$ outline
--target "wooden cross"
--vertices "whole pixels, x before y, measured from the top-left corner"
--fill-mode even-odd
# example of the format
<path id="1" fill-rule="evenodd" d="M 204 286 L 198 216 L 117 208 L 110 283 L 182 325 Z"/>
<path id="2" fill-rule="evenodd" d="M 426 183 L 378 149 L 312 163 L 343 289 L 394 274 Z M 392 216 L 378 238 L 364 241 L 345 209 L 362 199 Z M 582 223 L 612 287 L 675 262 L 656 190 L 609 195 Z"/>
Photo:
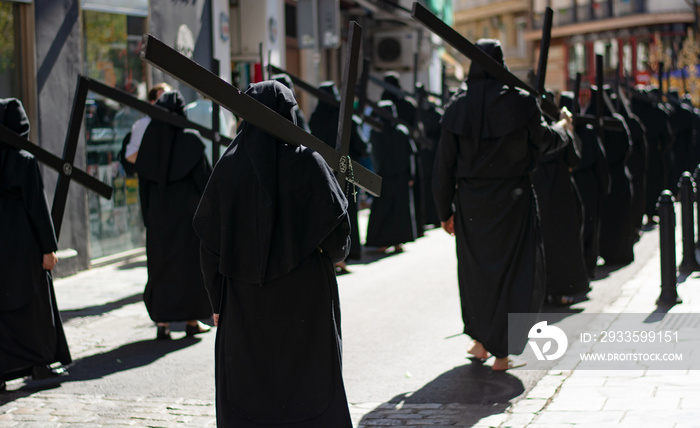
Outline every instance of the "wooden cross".
<path id="1" fill-rule="evenodd" d="M 389 112 L 380 108 L 376 102 L 369 100 L 366 96 L 366 86 L 360 98 L 365 101 L 363 102 L 372 108 L 372 113 L 390 122 L 394 126 L 401 124 L 406 127 L 409 131 L 411 138 L 423 147 L 432 147 L 432 142 L 424 136 L 415 117 L 414 123 L 410 123 L 398 117 L 394 116 Z M 370 75 L 367 72 L 367 80 L 371 80 L 375 83 L 402 98 L 415 100 L 413 95 L 382 80 Z M 369 61 L 365 66 L 365 70 L 369 70 Z"/>
<path id="2" fill-rule="evenodd" d="M 335 147 L 340 156 L 339 163 L 339 167 L 337 171 L 337 178 L 341 186 L 345 185 L 346 177 L 349 185 L 354 181 L 354 168 L 352 162 L 349 158 L 350 141 L 353 124 L 352 118 L 354 98 L 355 98 L 354 90 L 357 79 L 357 66 L 361 42 L 361 28 L 358 24 L 354 23 L 350 25 L 348 36 L 350 43 L 345 58 L 345 64 L 343 76 L 343 83 L 341 91 L 341 97 L 337 138 Z M 353 195 L 355 198 L 355 192 L 353 188 Z"/>
<path id="3" fill-rule="evenodd" d="M 545 12 L 542 31 L 542 36 L 540 48 L 537 74 L 536 85 L 536 89 L 541 98 L 545 98 L 546 94 L 545 81 L 549 47 L 551 42 L 551 32 L 553 16 L 553 11 L 550 7 L 546 7 Z"/>
<path id="4" fill-rule="evenodd" d="M 303 145 L 319 153 L 334 171 L 340 171 L 344 168 L 341 164 L 341 155 L 334 149 L 269 108 L 255 100 L 197 63 L 184 56 L 151 35 L 146 33 L 142 45 L 141 58 L 166 73 L 183 82 L 258 128 L 283 141 L 296 146 Z M 353 176 L 346 176 L 346 181 L 359 186 L 375 196 L 380 196 L 382 178 L 360 165 L 352 163 Z M 353 26 L 360 27 L 355 22 Z"/>
<path id="5" fill-rule="evenodd" d="M 279 67 L 269 64 L 268 67 L 272 74 L 284 74 L 288 76 L 296 88 L 298 87 L 316 98 L 320 101 L 333 107 L 340 108 L 340 102 L 332 95 L 327 92 L 319 90 L 318 88 L 295 75 Z M 382 129 L 382 124 L 370 116 L 364 114 L 360 109 L 356 109 L 355 112 L 360 118 L 365 123 L 372 127 L 373 129 L 380 130 Z"/>
<path id="6" fill-rule="evenodd" d="M 538 91 L 527 84 L 517 77 L 482 50 L 473 44 L 452 28 L 446 24 L 439 18 L 417 2 L 414 2 L 411 14 L 414 19 L 426 27 L 471 60 L 480 64 L 486 71 L 491 76 L 506 85 L 523 89 L 539 99 L 541 108 L 544 114 L 554 121 L 559 120 L 559 107 L 555 105 L 552 101 L 546 98 L 542 98 L 538 96 Z"/>
<path id="7" fill-rule="evenodd" d="M 74 164 L 78 141 L 82 120 L 75 122 L 71 119 L 76 116 L 76 110 L 84 111 L 87 94 L 87 85 L 80 82 L 74 100 L 73 109 L 64 147 L 63 157 L 56 156 L 28 140 L 21 137 L 5 126 L 0 125 L 0 139 L 11 146 L 31 153 L 36 159 L 59 173 L 57 184 L 52 206 L 51 214 L 57 240 L 60 236 L 61 226 L 67 200 L 70 183 L 74 180 L 83 186 L 94 191 L 106 199 L 111 199 L 113 188 L 78 168 Z"/>

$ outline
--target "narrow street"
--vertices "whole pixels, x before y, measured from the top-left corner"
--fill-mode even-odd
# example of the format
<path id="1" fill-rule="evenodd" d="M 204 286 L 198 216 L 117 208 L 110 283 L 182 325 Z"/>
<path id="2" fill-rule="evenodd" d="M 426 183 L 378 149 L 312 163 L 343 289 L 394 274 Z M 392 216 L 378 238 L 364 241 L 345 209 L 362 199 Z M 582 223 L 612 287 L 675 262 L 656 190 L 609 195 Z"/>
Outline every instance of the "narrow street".
<path id="1" fill-rule="evenodd" d="M 480 365 L 466 358 L 467 337 L 462 333 L 453 238 L 436 228 L 417 241 L 406 245 L 403 253 L 384 257 L 368 249 L 362 262 L 349 264 L 350 273 L 339 277 L 343 329 L 344 377 L 355 426 L 508 426 L 511 408 L 531 392 L 548 371 L 536 370 L 512 370 L 506 373 L 491 372 L 490 361 Z M 42 426 L 214 426 L 214 331 L 194 338 L 185 338 L 183 323 L 175 324 L 172 342 L 154 341 L 156 330 L 149 318 L 140 297 L 147 277 L 144 257 L 129 262 L 100 268 L 56 281 L 56 290 L 74 360 L 69 376 L 57 381 L 16 380 L 8 383 L 8 392 L 0 395 L 0 426 Z M 635 263 L 611 272 L 603 268 L 586 301 L 573 305 L 571 312 L 606 312 L 623 293 L 625 284 L 633 280 L 644 266 L 658 265 L 658 230 L 645 233 L 635 248 Z M 366 211 L 362 211 L 361 224 L 366 222 Z"/>

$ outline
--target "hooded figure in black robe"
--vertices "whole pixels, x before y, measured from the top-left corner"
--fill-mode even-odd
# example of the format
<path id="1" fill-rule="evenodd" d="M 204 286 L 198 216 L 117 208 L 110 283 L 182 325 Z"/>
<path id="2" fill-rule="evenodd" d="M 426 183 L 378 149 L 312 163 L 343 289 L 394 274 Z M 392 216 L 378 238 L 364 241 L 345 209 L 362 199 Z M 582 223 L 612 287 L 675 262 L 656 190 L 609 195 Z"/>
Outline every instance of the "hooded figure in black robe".
<path id="1" fill-rule="evenodd" d="M 407 128 L 402 125 L 394 125 L 388 120 L 382 117 L 378 117 L 383 126 L 381 133 L 373 129 L 370 134 L 370 141 L 372 148 L 372 160 L 375 172 L 382 177 L 382 197 L 373 198 L 367 229 L 365 245 L 385 250 L 392 246 L 398 251 L 402 251 L 402 244 L 414 241 L 418 236 L 418 226 L 416 218 L 414 194 L 413 187 L 416 180 L 416 148 Z M 396 110 L 392 101 L 388 100 L 378 102 L 378 107 L 396 116 Z"/>
<path id="2" fill-rule="evenodd" d="M 425 181 L 423 177 L 424 174 L 421 156 L 416 156 L 414 161 L 415 163 L 415 178 L 412 188 L 414 209 L 417 227 L 417 232 L 416 239 L 424 235 L 425 213 L 425 198 L 423 184 Z M 420 126 L 417 122 L 416 117 L 418 107 L 413 99 L 400 97 L 394 93 L 385 89 L 381 95 L 380 100 L 388 100 L 392 101 L 396 109 L 396 117 L 409 124 L 415 127 Z M 388 84 L 398 89 L 401 89 L 400 81 L 398 73 L 390 71 L 385 73 L 383 80 Z M 417 143 L 414 143 L 418 151 L 423 147 L 418 147 Z M 411 135 L 409 130 L 409 136 Z"/>
<path id="3" fill-rule="evenodd" d="M 283 84 L 288 88 L 296 95 L 293 82 L 289 75 L 282 73 L 273 75 L 271 79 L 279 82 Z M 305 118 L 304 112 L 300 109 L 296 109 L 295 114 L 295 118 L 297 125 L 306 131 L 310 133 L 309 125 Z"/>
<path id="4" fill-rule="evenodd" d="M 595 129 L 589 126 L 580 124 L 575 126 L 574 137 L 580 140 L 580 162 L 571 173 L 580 197 L 583 207 L 583 237 L 584 259 L 589 278 L 594 278 L 597 260 L 599 253 L 600 215 L 603 197 L 610 192 L 610 175 L 604 149 Z M 574 111 L 573 94 L 564 91 L 561 95 L 561 105 Z"/>
<path id="5" fill-rule="evenodd" d="M 433 171 L 437 146 L 439 141 L 441 130 L 441 122 L 444 110 L 431 102 L 425 102 L 421 111 L 421 120 L 425 134 L 426 139 L 433 143 L 428 147 L 420 146 L 418 149 L 418 155 L 422 169 L 423 183 L 423 202 L 424 221 L 425 225 L 440 226 L 440 220 L 436 211 L 432 188 Z"/>
<path id="6" fill-rule="evenodd" d="M 216 166 L 195 215 L 194 226 L 201 240 L 201 258 L 205 283 L 218 326 L 215 351 L 217 419 L 218 427 L 238 427 L 352 428 L 342 377 L 340 310 L 334 263 L 345 258 L 350 246 L 347 201 L 333 173 L 321 156 L 308 148 L 288 145 L 244 121 L 238 134 Z M 249 86 L 245 93 L 293 122 L 297 104 L 291 91 L 277 81 L 267 81 Z"/>
<path id="7" fill-rule="evenodd" d="M 532 178 L 537 200 L 546 264 L 546 292 L 549 302 L 554 305 L 567 305 L 573 303 L 573 296 L 583 294 L 589 291 L 589 278 L 584 259 L 582 236 L 583 208 L 578 192 L 569 171 L 580 163 L 580 141 L 571 135 L 573 144 L 568 144 L 540 156 Z"/>
<path id="8" fill-rule="evenodd" d="M 665 171 L 668 167 L 665 163 L 672 144 L 672 131 L 670 127 L 670 119 L 667 111 L 659 106 L 658 102 L 643 86 L 632 89 L 631 102 L 632 111 L 645 126 L 648 149 L 646 183 L 645 212 L 648 224 L 655 224 L 656 204 L 661 193 L 669 184 L 665 176 Z"/>
<path id="9" fill-rule="evenodd" d="M 646 203 L 646 189 L 648 154 L 648 144 L 646 136 L 646 130 L 640 119 L 634 113 L 627 97 L 620 91 L 615 92 L 610 91 L 610 101 L 617 107 L 617 111 L 625 120 L 629 129 L 632 143 L 632 150 L 627 163 L 632 181 L 632 222 L 635 233 L 633 237 L 635 241 L 639 238 L 643 224 L 643 220 Z"/>
<path id="10" fill-rule="evenodd" d="M 633 192 L 631 175 L 627 166 L 627 162 L 632 152 L 632 144 L 629 130 L 623 116 L 612 112 L 604 102 L 603 109 L 603 116 L 611 116 L 619 120 L 623 124 L 624 130 L 605 130 L 603 143 L 610 172 L 610 194 L 603 198 L 601 212 L 601 227 L 599 243 L 599 254 L 608 265 L 627 265 L 634 260 L 633 246 L 636 241 L 632 213 L 632 202 Z M 595 115 L 597 107 L 596 87 L 591 87 L 591 100 L 586 110 L 588 115 Z"/>
<path id="11" fill-rule="evenodd" d="M 309 123 L 310 133 L 335 149 L 337 140 L 340 115 L 340 106 L 332 106 L 319 100 L 315 110 L 311 115 Z M 348 201 L 348 210 L 351 221 L 351 249 L 347 259 L 360 260 L 362 256 L 362 248 L 359 231 L 357 200 L 349 194 L 353 191 L 348 183 L 345 188 Z M 367 143 L 359 133 L 359 126 L 353 115 L 352 119 L 349 150 L 348 154 L 352 160 L 358 161 L 368 155 Z M 340 97 L 335 83 L 331 81 L 321 83 L 318 89 L 329 94 L 339 101 Z"/>
<path id="12" fill-rule="evenodd" d="M 682 102 L 677 91 L 670 91 L 667 95 L 668 103 L 673 110 L 670 117 L 671 126 L 674 131 L 675 139 L 673 146 L 673 158 L 674 160 L 672 181 L 677 185 L 683 172 L 687 171 L 692 174 L 697 166 L 700 159 L 698 159 L 695 138 L 695 113 L 692 107 Z"/>
<path id="13" fill-rule="evenodd" d="M 537 313 L 544 301 L 545 271 L 536 200 L 531 183 L 531 176 L 538 154 L 556 150 L 571 141 L 565 129 L 571 118 L 549 126 L 544 120 L 535 98 L 524 91 L 506 86 L 489 76 L 480 64 L 472 62 L 467 80 L 467 90 L 456 94 L 446 107 L 434 171 L 433 187 L 437 210 L 446 232 L 455 234 L 458 260 L 458 278 L 465 333 L 476 341 L 468 352 L 479 358 L 486 358 L 489 353 L 497 357 L 493 370 L 508 369 L 508 313 Z M 501 64 L 505 64 L 499 40 L 481 39 L 476 45 Z"/>
<path id="14" fill-rule="evenodd" d="M 152 320 L 162 326 L 166 323 L 176 321 L 193 321 L 210 318 L 212 313 L 203 284 L 199 259 L 199 241 L 192 226 L 192 219 L 211 172 L 211 168 L 205 155 L 205 146 L 198 132 L 188 129 L 181 129 L 153 119 L 145 131 L 135 165 L 139 178 L 140 199 L 144 222 L 147 230 L 147 257 L 148 279 L 144 294 L 144 302 Z M 177 90 L 163 93 L 156 104 L 185 117 L 185 100 Z M 159 338 L 169 338 L 169 331 L 165 331 L 163 336 L 159 328 Z"/>
<path id="15" fill-rule="evenodd" d="M 32 374 L 35 379 L 60 374 L 59 370 L 48 368 L 52 364 L 58 362 L 65 365 L 72 361 L 56 302 L 50 267 L 41 260 L 49 256 L 55 266 L 56 237 L 38 163 L 32 154 L 16 149 L 0 141 L 0 270 L 2 277 L 0 284 L 0 390 L 4 389 L 5 381 Z M 24 138 L 28 138 L 30 126 L 27 116 L 20 101 L 13 98 L 0 100 L 0 123 Z"/>

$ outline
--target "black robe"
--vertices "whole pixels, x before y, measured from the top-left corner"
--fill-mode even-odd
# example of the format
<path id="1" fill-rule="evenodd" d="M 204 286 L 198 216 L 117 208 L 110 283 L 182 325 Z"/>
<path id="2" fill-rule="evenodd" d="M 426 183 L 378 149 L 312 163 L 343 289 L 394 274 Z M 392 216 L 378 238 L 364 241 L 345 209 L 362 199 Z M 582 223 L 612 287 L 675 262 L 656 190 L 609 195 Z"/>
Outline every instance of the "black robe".
<path id="1" fill-rule="evenodd" d="M 556 149 L 570 141 L 568 134 L 558 126 L 550 126 L 545 123 L 535 98 L 523 91 L 510 88 L 489 77 L 477 63 L 473 62 L 467 80 L 468 89 L 453 96 L 444 113 L 442 134 L 438 148 L 433 179 L 433 190 L 440 221 L 446 221 L 454 214 L 458 267 L 458 278 L 465 334 L 483 344 L 487 351 L 499 358 L 522 351 L 526 343 L 521 341 L 519 349 L 508 348 L 508 313 L 538 313 L 544 300 L 544 262 L 536 202 L 530 179 L 538 153 Z M 481 41 L 477 44 L 502 63 L 502 52 L 497 41 Z"/>
<path id="2" fill-rule="evenodd" d="M 632 145 L 632 150 L 627 162 L 632 182 L 632 223 L 635 233 L 633 237 L 635 241 L 639 239 L 639 234 L 643 225 L 643 220 L 646 204 L 646 188 L 648 156 L 648 144 L 646 134 L 646 129 L 639 118 L 633 112 L 629 101 L 623 93 L 617 94 L 613 93 L 611 100 L 620 106 L 618 113 L 624 117 L 629 128 Z"/>
<path id="3" fill-rule="evenodd" d="M 424 236 L 425 214 L 425 208 L 424 169 L 422 157 L 419 155 L 414 158 L 415 172 L 415 179 L 412 188 L 412 197 L 417 228 L 416 238 Z M 380 99 L 392 101 L 396 109 L 396 116 L 403 121 L 411 126 L 418 126 L 416 118 L 418 107 L 413 99 L 409 98 L 403 98 L 388 90 L 384 90 L 381 95 Z M 399 77 L 396 72 L 391 71 L 384 74 L 384 81 L 396 88 L 401 89 Z M 423 149 L 414 142 L 418 151 Z"/>
<path id="4" fill-rule="evenodd" d="M 408 134 L 408 130 L 402 125 L 393 126 L 388 120 L 381 118 L 383 126 L 381 133 L 373 130 L 370 135 L 370 141 L 372 148 L 372 160 L 375 172 L 382 177 L 382 196 L 373 199 L 367 229 L 365 245 L 375 247 L 387 247 L 414 241 L 419 235 L 415 206 L 415 195 L 412 184 L 416 182 L 416 168 L 415 164 L 416 152 L 415 144 Z M 392 101 L 384 100 L 379 102 L 378 106 L 395 115 L 395 108 Z"/>
<path id="5" fill-rule="evenodd" d="M 670 122 L 675 136 L 675 140 L 673 144 L 673 159 L 674 159 L 672 180 L 677 186 L 683 172 L 687 171 L 693 173 L 698 164 L 697 152 L 695 148 L 695 113 L 692 107 L 681 102 L 677 92 L 668 93 L 669 103 L 673 109 L 670 118 Z"/>
<path id="6" fill-rule="evenodd" d="M 244 122 L 239 133 L 215 168 L 195 215 L 194 226 L 201 240 L 201 256 L 204 279 L 214 312 L 220 314 L 216 340 L 216 390 L 217 422 L 220 427 L 247 427 L 348 428 L 352 426 L 342 378 L 341 353 L 340 308 L 334 263 L 345 258 L 349 249 L 349 224 L 346 199 L 331 170 L 318 153 L 304 147 L 293 147 L 277 141 L 267 133 Z M 248 86 L 247 94 L 292 121 L 296 104 L 292 92 L 278 82 L 270 81 Z"/>
<path id="7" fill-rule="evenodd" d="M 329 105 L 320 101 L 311 116 L 309 123 L 310 133 L 335 149 L 336 146 L 340 111 L 339 107 Z M 362 245 L 360 240 L 358 216 L 358 206 L 356 198 L 352 194 L 353 190 L 351 185 L 346 182 L 344 187 L 349 206 L 348 211 L 351 221 L 351 247 L 348 259 L 358 260 L 362 259 Z M 350 138 L 349 155 L 353 161 L 358 161 L 368 155 L 367 143 L 359 133 L 359 125 L 353 116 Z M 328 93 L 338 99 L 339 95 L 334 82 L 325 82 L 318 89 Z"/>
<path id="8" fill-rule="evenodd" d="M 440 226 L 440 221 L 435 206 L 432 187 L 433 172 L 437 148 L 440 136 L 441 124 L 443 110 L 428 102 L 428 107 L 423 110 L 421 114 L 421 118 L 423 123 L 426 138 L 432 142 L 432 146 L 426 147 L 422 146 L 418 148 L 418 155 L 421 164 L 423 181 L 422 186 L 424 221 L 425 225 Z"/>
<path id="9" fill-rule="evenodd" d="M 576 184 L 584 210 L 583 233 L 584 257 L 589 277 L 594 278 L 599 253 L 600 219 L 603 196 L 608 195 L 610 190 L 610 175 L 604 149 L 595 130 L 584 125 L 580 125 L 575 128 L 576 137 L 581 139 L 581 162 L 572 172 L 572 176 Z"/>
<path id="10" fill-rule="evenodd" d="M 575 144 L 569 144 L 542 156 L 533 174 L 533 184 L 537 199 L 546 266 L 546 294 L 550 296 L 570 296 L 589 291 L 589 277 L 584 258 L 582 237 L 583 207 L 577 190 L 569 170 L 580 163 L 580 155 Z"/>
<path id="11" fill-rule="evenodd" d="M 192 218 L 212 169 L 204 153 L 205 147 L 197 131 L 177 128 L 153 119 L 146 129 L 135 165 L 139 178 L 139 188 L 142 213 L 147 232 L 146 242 L 148 278 L 144 293 L 144 302 L 153 322 L 164 322 L 206 319 L 211 316 L 211 310 L 203 284 L 199 259 L 199 241 L 192 227 Z M 156 104 L 184 116 L 184 100 L 179 92 L 173 91 L 162 95 Z"/>
<path id="12" fill-rule="evenodd" d="M 601 210 L 601 226 L 599 244 L 599 254 L 608 265 L 625 265 L 631 263 L 634 259 L 633 247 L 635 242 L 635 231 L 632 214 L 632 202 L 633 192 L 631 175 L 627 166 L 627 162 L 632 151 L 632 145 L 629 129 L 624 118 L 619 114 L 610 112 L 606 104 L 604 110 L 604 115 L 614 117 L 623 123 L 624 131 L 605 130 L 603 142 L 610 175 L 610 194 L 603 198 Z M 592 88 L 591 101 L 587 109 L 587 114 L 594 115 L 596 110 L 595 88 Z"/>
<path id="13" fill-rule="evenodd" d="M 58 362 L 66 365 L 72 361 L 56 302 L 51 272 L 43 269 L 42 264 L 43 255 L 57 251 L 57 243 L 39 166 L 33 155 L 13 148 L 0 141 L 0 270 L 2 277 L 0 284 L 0 382 L 31 374 L 32 366 L 46 366 Z M 21 103 L 15 99 L 0 100 L 0 123 L 26 138 L 29 133 L 29 124 Z"/>
<path id="14" fill-rule="evenodd" d="M 633 112 L 645 126 L 648 148 L 646 184 L 645 211 L 648 222 L 653 222 L 653 218 L 656 214 L 656 204 L 662 191 L 668 187 L 669 183 L 665 176 L 665 172 L 668 167 L 665 160 L 672 144 L 672 131 L 670 127 L 670 121 L 667 111 L 659 107 L 658 103 L 652 96 L 642 89 L 634 89 L 631 98 L 631 106 Z"/>

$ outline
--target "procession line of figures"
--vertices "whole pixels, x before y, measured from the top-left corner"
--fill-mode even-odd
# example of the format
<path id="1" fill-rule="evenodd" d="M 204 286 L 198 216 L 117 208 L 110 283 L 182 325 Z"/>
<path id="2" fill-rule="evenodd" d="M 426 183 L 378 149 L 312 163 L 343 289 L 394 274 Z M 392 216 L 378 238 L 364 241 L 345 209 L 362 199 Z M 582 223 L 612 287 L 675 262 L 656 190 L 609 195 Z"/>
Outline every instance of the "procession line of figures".
<path id="1" fill-rule="evenodd" d="M 508 370 L 507 313 L 538 312 L 549 296 L 550 304 L 567 305 L 587 294 L 600 257 L 607 265 L 630 264 L 645 219 L 653 225 L 656 199 L 663 189 L 673 189 L 682 171 L 691 170 L 700 162 L 700 113 L 673 93 L 664 102 L 657 90 L 637 88 L 626 93 L 598 87 L 608 95 L 603 114 L 618 118 L 625 127 L 600 134 L 590 126 L 574 125 L 572 94 L 560 94 L 561 116 L 555 123 L 545 120 L 534 96 L 495 81 L 479 64 L 473 62 L 465 85 L 443 109 L 429 102 L 419 106 L 385 91 L 377 106 L 391 113 L 380 117 L 384 127 L 363 139 L 359 122 L 354 122 L 350 153 L 351 159 L 371 159 L 371 166 L 383 179 L 382 197 L 372 200 L 365 246 L 401 250 L 401 245 L 421 237 L 426 226 L 441 226 L 455 237 L 464 332 L 474 341 L 468 352 L 479 360 L 495 355 L 494 371 Z M 209 331 L 198 321 L 213 318 L 216 328 L 216 420 L 221 427 L 352 427 L 342 378 L 340 308 L 335 266 L 348 258 L 362 258 L 355 198 L 349 198 L 324 160 L 314 150 L 287 145 L 246 122 L 214 168 L 208 162 L 200 135 L 153 120 L 145 125 L 138 150 L 130 152 L 140 183 L 140 200 L 147 232 L 148 282 L 143 296 L 149 315 L 159 326 L 157 338 L 168 339 L 167 324 L 176 321 L 189 321 L 188 335 Z M 71 359 L 55 299 L 51 275 L 57 244 L 39 169 L 33 156 L 0 142 L 0 265 L 3 279 L 0 289 L 0 383 L 25 376 L 40 378 L 65 375 Z M 306 125 L 288 79 L 282 77 L 248 86 L 246 94 L 335 147 L 340 110 L 320 102 Z M 19 100 L 9 98 L 0 102 L 0 123 L 22 136 L 28 135 L 30 124 Z M 184 116 L 184 100 L 180 92 L 165 89 L 151 101 Z M 428 145 L 417 146 L 409 129 L 385 118 L 397 116 L 405 123 L 414 123 L 418 109 Z M 501 64 L 505 64 L 499 41 L 482 39 L 476 44 Z M 338 97 L 336 87 L 329 82 L 320 87 Z M 385 81 L 399 87 L 396 74 L 388 74 Z M 586 112 L 596 112 L 595 100 Z"/>

